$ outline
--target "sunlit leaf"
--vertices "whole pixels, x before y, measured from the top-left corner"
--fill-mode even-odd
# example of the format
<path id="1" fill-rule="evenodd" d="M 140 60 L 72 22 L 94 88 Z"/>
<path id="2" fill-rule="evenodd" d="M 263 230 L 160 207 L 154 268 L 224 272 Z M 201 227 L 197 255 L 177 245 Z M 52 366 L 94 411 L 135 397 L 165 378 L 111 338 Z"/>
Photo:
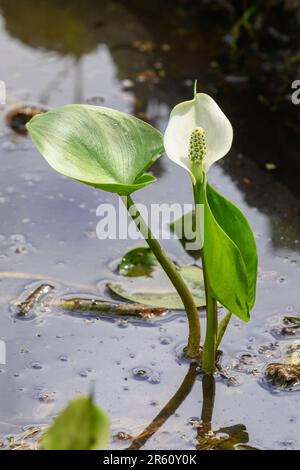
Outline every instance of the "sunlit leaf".
<path id="1" fill-rule="evenodd" d="M 249 320 L 249 312 L 253 307 L 255 300 L 257 269 L 257 256 L 255 240 L 251 229 L 245 217 L 237 207 L 221 195 L 211 186 L 207 183 L 204 226 L 204 241 L 205 257 L 210 285 L 217 300 L 230 311 L 245 321 Z"/>
<path id="2" fill-rule="evenodd" d="M 257 256 L 255 240 L 249 224 L 242 212 L 233 204 L 216 191 L 213 187 L 207 184 L 206 191 L 206 204 L 204 222 L 204 240 L 206 264 L 211 287 L 216 298 L 223 306 L 245 321 L 249 320 L 249 312 L 255 303 L 257 272 Z M 173 230 L 179 232 L 176 227 L 180 227 L 182 223 L 195 225 L 195 215 L 190 213 L 184 215 L 184 219 L 179 219 L 174 223 Z M 188 240 L 183 238 L 182 243 L 185 248 Z"/>
<path id="3" fill-rule="evenodd" d="M 110 435 L 110 426 L 108 417 L 99 407 L 94 404 L 91 397 L 78 397 L 71 401 L 67 406 L 57 417 L 46 433 L 42 437 L 40 446 L 41 450 L 100 450 L 106 448 Z"/>
<path id="4" fill-rule="evenodd" d="M 130 277 L 147 276 L 151 275 L 153 271 L 159 264 L 155 256 L 152 251 L 148 248 L 144 247 L 138 247 L 127 252 L 123 257 L 118 267 L 119 271 L 121 275 Z"/>
<path id="5" fill-rule="evenodd" d="M 125 299 L 147 305 L 171 309 L 183 309 L 182 301 L 163 270 L 160 266 L 156 258 L 150 248 L 144 247 L 137 247 L 127 252 L 123 257 L 118 267 L 119 274 L 123 276 L 132 278 L 131 282 L 112 282 L 107 284 L 107 287 L 115 294 Z M 198 307 L 205 306 L 205 296 L 202 270 L 198 267 L 188 265 L 177 268 L 186 282 L 190 289 Z"/>
<path id="6" fill-rule="evenodd" d="M 148 124 L 128 114 L 107 108 L 87 105 L 74 105 L 64 106 L 36 116 L 26 126 L 33 141 L 41 153 L 52 167 L 57 171 L 67 176 L 100 189 L 125 195 L 142 188 L 154 182 L 155 178 L 145 172 L 164 151 L 162 137 L 159 131 Z"/>

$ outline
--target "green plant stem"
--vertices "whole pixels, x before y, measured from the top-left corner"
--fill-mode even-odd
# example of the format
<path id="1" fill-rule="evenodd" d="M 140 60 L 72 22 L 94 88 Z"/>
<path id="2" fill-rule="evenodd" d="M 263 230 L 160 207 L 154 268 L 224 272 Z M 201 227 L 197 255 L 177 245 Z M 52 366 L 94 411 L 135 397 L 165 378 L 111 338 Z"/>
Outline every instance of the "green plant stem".
<path id="1" fill-rule="evenodd" d="M 232 316 L 232 312 L 228 311 L 219 323 L 218 327 L 217 336 L 216 347 L 218 348 L 222 340 L 228 325 Z"/>
<path id="2" fill-rule="evenodd" d="M 210 373 L 214 373 L 215 369 L 217 342 L 218 319 L 217 308 L 217 302 L 210 287 L 208 274 L 205 261 L 205 251 L 204 240 L 202 240 L 202 246 L 200 253 L 202 264 L 204 283 L 206 298 L 206 314 L 207 318 L 206 327 L 206 333 L 202 356 L 202 367 L 205 372 Z M 196 215 L 198 213 L 197 209 L 197 204 L 205 205 L 205 189 L 206 181 L 204 177 L 198 179 L 194 187 L 194 194 Z M 196 216 L 196 229 L 199 234 L 199 229 L 197 226 L 199 222 Z"/>
<path id="3" fill-rule="evenodd" d="M 188 357 L 193 358 L 199 356 L 200 344 L 200 322 L 196 305 L 192 295 L 177 269 L 175 265 L 170 260 L 159 243 L 154 236 L 137 209 L 130 195 L 126 197 L 122 197 L 123 202 L 141 234 L 142 234 L 153 253 L 162 267 L 178 293 L 182 301 L 186 311 L 189 325 L 189 332 L 188 343 L 185 352 Z"/>

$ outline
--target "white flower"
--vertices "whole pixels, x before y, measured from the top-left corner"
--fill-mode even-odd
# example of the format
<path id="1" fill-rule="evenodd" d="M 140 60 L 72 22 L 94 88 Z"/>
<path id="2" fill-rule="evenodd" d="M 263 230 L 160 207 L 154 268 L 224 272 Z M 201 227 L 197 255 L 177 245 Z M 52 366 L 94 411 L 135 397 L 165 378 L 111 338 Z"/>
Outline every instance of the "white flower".
<path id="1" fill-rule="evenodd" d="M 186 169 L 190 174 L 195 184 L 195 178 L 192 171 L 192 159 L 190 154 L 192 133 L 195 137 L 195 130 L 203 131 L 205 148 L 204 153 L 201 148 L 202 169 L 206 173 L 212 164 L 227 154 L 231 147 L 233 136 L 233 130 L 230 122 L 223 112 L 213 99 L 209 95 L 202 93 L 196 93 L 192 100 L 183 102 L 175 106 L 171 112 L 164 138 L 164 145 L 166 153 L 170 159 Z"/>

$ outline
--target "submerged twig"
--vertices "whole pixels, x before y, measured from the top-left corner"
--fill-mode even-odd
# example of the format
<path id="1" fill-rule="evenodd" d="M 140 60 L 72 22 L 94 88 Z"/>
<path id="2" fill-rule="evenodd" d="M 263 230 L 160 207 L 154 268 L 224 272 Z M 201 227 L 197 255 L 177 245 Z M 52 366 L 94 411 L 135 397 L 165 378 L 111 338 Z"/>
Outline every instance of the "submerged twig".
<path id="1" fill-rule="evenodd" d="M 45 296 L 51 292 L 54 288 L 55 287 L 49 284 L 42 284 L 29 294 L 29 295 L 24 301 L 20 302 L 17 306 L 18 312 L 17 311 L 18 316 L 27 316 L 33 307 Z"/>
<path id="2" fill-rule="evenodd" d="M 55 302 L 56 306 L 60 308 L 76 312 L 94 312 L 102 314 L 125 316 L 133 316 L 141 318 L 150 318 L 164 314 L 168 311 L 166 308 L 154 307 L 144 305 L 136 303 L 119 303 L 98 299 L 94 299 L 77 297 L 73 298 L 57 299 Z"/>

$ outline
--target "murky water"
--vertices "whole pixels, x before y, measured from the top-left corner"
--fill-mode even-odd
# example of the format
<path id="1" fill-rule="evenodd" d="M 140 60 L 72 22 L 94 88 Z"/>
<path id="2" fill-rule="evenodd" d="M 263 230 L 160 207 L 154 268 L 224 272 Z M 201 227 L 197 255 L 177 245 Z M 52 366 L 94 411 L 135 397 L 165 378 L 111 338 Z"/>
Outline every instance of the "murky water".
<path id="1" fill-rule="evenodd" d="M 263 166 L 274 144 L 268 116 L 260 113 L 251 100 L 253 89 L 231 83 L 211 66 L 221 42 L 222 31 L 212 33 L 208 27 L 201 28 L 179 10 L 171 17 L 163 9 L 159 28 L 155 23 L 156 15 L 141 11 L 134 1 L 126 7 L 115 1 L 102 1 L 100 7 L 91 2 L 26 2 L 1 0 L 1 79 L 7 83 L 8 103 L 2 114 L 18 102 L 39 104 L 48 107 L 74 102 L 89 102 L 116 108 L 149 120 L 164 131 L 170 107 L 191 94 L 191 79 L 197 77 L 201 88 L 211 93 L 218 91 L 217 97 L 236 130 L 237 136 L 229 156 L 211 170 L 210 181 L 245 212 L 255 232 L 259 253 L 259 277 L 257 301 L 249 325 L 233 319 L 223 344 L 222 365 L 239 380 L 239 386 L 229 386 L 225 379 L 217 378 L 212 424 L 214 430 L 243 425 L 249 434 L 242 442 L 261 449 L 300 449 L 300 391 L 276 392 L 263 383 L 262 374 L 266 363 L 279 361 L 282 349 L 288 340 L 274 336 L 272 330 L 282 316 L 299 314 L 300 244 L 299 202 L 296 184 L 287 185 L 287 175 L 267 173 Z M 2 122 L 0 144 L 1 174 L 0 202 L 1 224 L 0 247 L 1 326 L 0 336 L 7 344 L 7 364 L 1 367 L 0 435 L 4 436 L 21 433 L 27 425 L 44 425 L 77 393 L 87 393 L 94 382 L 96 390 L 96 401 L 110 413 L 114 435 L 124 433 L 134 437 L 143 431 L 178 390 L 172 415 L 153 428 L 156 432 L 142 445 L 150 449 L 189 449 L 204 446 L 198 425 L 203 404 L 201 379 L 191 372 L 181 390 L 180 386 L 189 370 L 189 364 L 179 358 L 187 333 L 187 325 L 184 313 L 174 314 L 153 322 L 88 319 L 68 315 L 46 305 L 29 319 L 17 319 L 10 304 L 42 281 L 49 281 L 62 293 L 102 293 L 104 281 L 117 278 L 110 266 L 135 244 L 129 241 L 101 241 L 96 238 L 96 208 L 100 203 L 113 201 L 117 206 L 117 198 L 66 179 L 56 173 L 47 165 L 27 138 L 17 135 Z M 178 168 L 163 157 L 153 169 L 161 181 L 137 193 L 135 199 L 141 202 L 178 202 L 192 202 L 189 178 Z M 183 264 L 191 261 L 177 242 L 165 242 L 166 251 Z M 113 438 L 110 448 L 127 448 L 132 441 Z M 292 166 L 293 173 L 300 169 Z"/>

